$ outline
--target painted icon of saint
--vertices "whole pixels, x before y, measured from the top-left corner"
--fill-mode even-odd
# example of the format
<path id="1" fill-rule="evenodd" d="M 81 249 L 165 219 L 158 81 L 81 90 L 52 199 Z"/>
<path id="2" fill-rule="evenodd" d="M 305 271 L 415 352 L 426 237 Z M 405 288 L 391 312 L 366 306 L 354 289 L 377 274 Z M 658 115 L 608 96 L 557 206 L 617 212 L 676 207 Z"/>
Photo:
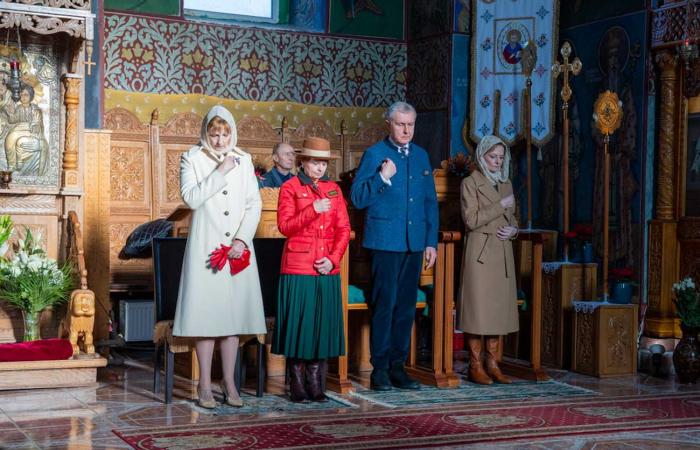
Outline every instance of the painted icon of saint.
<path id="1" fill-rule="evenodd" d="M 511 29 L 507 35 L 507 45 L 505 45 L 502 52 L 504 58 L 507 63 L 514 65 L 519 63 L 521 59 L 521 53 L 523 49 L 522 44 L 521 46 L 522 35 L 520 31 L 516 29 Z"/>

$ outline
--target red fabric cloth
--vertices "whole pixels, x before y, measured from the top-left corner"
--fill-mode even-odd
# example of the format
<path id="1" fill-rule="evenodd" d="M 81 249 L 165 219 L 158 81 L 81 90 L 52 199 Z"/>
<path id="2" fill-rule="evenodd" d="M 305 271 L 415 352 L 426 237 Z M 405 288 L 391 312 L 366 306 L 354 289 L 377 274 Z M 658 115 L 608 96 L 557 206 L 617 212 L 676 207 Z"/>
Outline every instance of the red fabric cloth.
<path id="1" fill-rule="evenodd" d="M 230 258 L 227 256 L 232 246 L 228 246 L 221 244 L 219 248 L 215 249 L 210 255 L 208 266 L 216 272 L 221 271 L 228 261 L 230 268 L 231 275 L 235 275 L 250 265 L 250 251 L 246 248 L 245 248 L 241 257 L 239 258 Z"/>
<path id="2" fill-rule="evenodd" d="M 0 344 L 0 362 L 38 361 L 43 360 L 63 360 L 71 358 L 73 354 L 72 346 L 69 340 L 65 339 L 45 339 L 19 343 Z"/>
<path id="3" fill-rule="evenodd" d="M 335 182 L 322 180 L 318 181 L 318 190 L 311 184 L 303 184 L 298 175 L 283 184 L 279 192 L 277 222 L 279 231 L 288 238 L 285 245 L 282 259 L 281 274 L 319 275 L 314 266 L 315 261 L 327 256 L 334 266 L 330 274 L 338 274 L 340 270 L 340 261 L 348 245 L 350 237 L 350 227 L 346 203 L 339 187 Z M 331 202 L 330 210 L 321 214 L 317 213 L 313 206 L 314 200 L 328 198 Z"/>

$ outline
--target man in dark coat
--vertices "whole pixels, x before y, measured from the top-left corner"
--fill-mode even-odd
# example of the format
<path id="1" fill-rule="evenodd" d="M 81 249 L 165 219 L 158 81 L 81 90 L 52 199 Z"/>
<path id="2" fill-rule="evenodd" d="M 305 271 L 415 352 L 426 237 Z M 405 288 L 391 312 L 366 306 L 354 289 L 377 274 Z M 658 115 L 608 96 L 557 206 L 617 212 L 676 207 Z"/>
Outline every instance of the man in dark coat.
<path id="1" fill-rule="evenodd" d="M 431 166 L 427 152 L 412 142 L 417 112 L 411 105 L 403 102 L 396 102 L 388 108 L 385 116 L 389 129 L 388 137 L 365 150 L 351 189 L 351 200 L 357 209 L 366 209 L 363 246 L 371 251 L 372 292 L 369 304 L 372 315 L 370 347 L 372 364 L 371 387 L 376 390 L 390 390 L 393 386 L 405 389 L 419 389 L 419 384 L 407 376 L 403 367 L 408 355 L 416 303 L 419 278 L 424 257 L 427 269 L 435 263 L 438 234 L 438 206 Z"/>

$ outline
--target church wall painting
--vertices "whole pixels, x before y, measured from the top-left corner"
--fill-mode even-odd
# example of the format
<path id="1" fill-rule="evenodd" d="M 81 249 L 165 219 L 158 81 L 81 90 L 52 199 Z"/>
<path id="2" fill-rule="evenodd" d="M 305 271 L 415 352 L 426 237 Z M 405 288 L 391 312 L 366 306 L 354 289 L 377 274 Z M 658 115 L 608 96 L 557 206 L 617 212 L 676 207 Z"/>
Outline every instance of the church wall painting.
<path id="1" fill-rule="evenodd" d="M 466 135 L 467 106 L 469 91 L 468 87 L 469 77 L 468 73 L 469 65 L 469 36 L 458 34 L 452 35 L 452 58 L 451 99 L 450 140 L 450 156 L 454 156 L 461 152 L 466 155 L 470 153 L 464 142 L 469 139 Z"/>
<path id="2" fill-rule="evenodd" d="M 330 33 L 346 35 L 404 40 L 404 0 L 329 0 L 329 25 L 328 29 Z"/>
<path id="3" fill-rule="evenodd" d="M 402 43 L 383 42 L 272 30 L 267 30 L 112 14 L 105 16 L 105 88 L 118 90 L 167 94 L 199 93 L 222 98 L 261 101 L 287 101 L 328 106 L 382 107 L 406 96 L 406 45 Z"/>
<path id="4" fill-rule="evenodd" d="M 597 131 L 592 120 L 593 103 L 601 91 L 609 89 L 617 93 L 623 103 L 624 116 L 622 125 L 616 134 L 612 136 L 610 148 L 611 156 L 611 260 L 626 259 L 625 263 L 632 263 L 634 250 L 638 247 L 639 229 L 641 206 L 640 188 L 646 131 L 644 125 L 646 60 L 642 49 L 646 40 L 646 12 L 640 12 L 561 31 L 562 40 L 570 40 L 583 65 L 582 73 L 571 81 L 576 101 L 575 113 L 579 118 L 578 123 L 573 123 L 571 132 L 582 144 L 579 154 L 572 155 L 571 165 L 578 175 L 574 181 L 572 194 L 576 207 L 572 209 L 574 222 L 593 223 L 595 233 L 599 234 L 602 221 L 602 138 Z"/>
<path id="5" fill-rule="evenodd" d="M 407 100 L 413 104 L 418 111 L 442 109 L 447 109 L 449 105 L 450 80 L 451 76 L 450 70 L 451 48 L 451 35 L 437 36 L 409 43 L 408 48 L 408 73 Z"/>
<path id="6" fill-rule="evenodd" d="M 471 0 L 454 0 L 454 21 L 453 28 L 454 32 L 459 33 L 469 33 L 471 29 L 470 24 Z"/>
<path id="7" fill-rule="evenodd" d="M 422 0 L 409 2 L 408 21 L 408 28 L 407 32 L 409 41 L 451 32 L 451 7 L 450 3 L 454 0 Z"/>
<path id="8" fill-rule="evenodd" d="M 685 216 L 700 217 L 700 112 L 689 114 L 688 121 L 687 151 L 686 170 L 685 203 Z"/>
<path id="9" fill-rule="evenodd" d="M 642 0 L 567 0 L 561 2 L 561 9 L 560 24 L 562 28 L 567 28 L 599 20 L 644 10 L 646 1 Z"/>
<path id="10" fill-rule="evenodd" d="M 21 57 L 15 46 L 0 45 L 0 169 L 13 171 L 13 185 L 17 187 L 22 185 L 43 188 L 58 188 L 60 169 L 60 132 L 61 116 L 60 91 L 58 59 L 52 47 L 29 44 L 23 44 Z M 19 71 L 12 71 L 11 62 L 16 57 L 19 63 Z M 19 76 L 13 79 L 13 72 Z M 12 89 L 13 84 L 17 87 Z"/>

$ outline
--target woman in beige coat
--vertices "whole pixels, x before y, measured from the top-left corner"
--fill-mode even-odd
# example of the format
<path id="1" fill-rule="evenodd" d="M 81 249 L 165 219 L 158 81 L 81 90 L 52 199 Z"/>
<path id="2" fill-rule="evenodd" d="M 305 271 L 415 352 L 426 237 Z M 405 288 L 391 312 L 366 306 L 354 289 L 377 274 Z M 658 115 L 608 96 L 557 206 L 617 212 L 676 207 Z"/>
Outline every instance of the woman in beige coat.
<path id="1" fill-rule="evenodd" d="M 216 339 L 220 340 L 223 376 L 222 388 L 226 403 L 236 407 L 242 405 L 235 387 L 233 374 L 240 335 L 265 334 L 266 328 L 257 265 L 252 242 L 261 214 L 261 201 L 251 156 L 235 146 L 237 138 L 235 122 L 230 112 L 221 106 L 214 106 L 203 120 L 200 143 L 181 156 L 180 181 L 182 199 L 194 211 L 185 252 L 173 331 L 174 335 L 196 338 L 196 349 L 200 372 L 198 391 L 200 405 L 209 408 L 216 407 L 211 388 L 211 364 Z M 246 248 L 250 251 L 250 265 L 232 277 L 228 269 L 214 271 L 208 266 L 209 255 L 222 244 L 231 246 L 228 257 L 240 258 Z"/>
<path id="2" fill-rule="evenodd" d="M 518 234 L 517 222 L 514 216 L 514 197 L 509 175 L 510 154 L 508 148 L 497 136 L 485 136 L 478 146 L 476 153 L 479 168 L 461 182 L 461 206 L 462 216 L 468 232 L 463 258 L 459 315 L 459 329 L 466 333 L 470 352 L 469 379 L 480 384 L 491 384 L 494 380 L 500 383 L 510 383 L 509 379 L 502 374 L 497 364 L 499 336 L 518 331 L 518 319 L 515 272 L 511 240 Z M 486 372 L 481 361 L 482 335 L 486 341 Z"/>

